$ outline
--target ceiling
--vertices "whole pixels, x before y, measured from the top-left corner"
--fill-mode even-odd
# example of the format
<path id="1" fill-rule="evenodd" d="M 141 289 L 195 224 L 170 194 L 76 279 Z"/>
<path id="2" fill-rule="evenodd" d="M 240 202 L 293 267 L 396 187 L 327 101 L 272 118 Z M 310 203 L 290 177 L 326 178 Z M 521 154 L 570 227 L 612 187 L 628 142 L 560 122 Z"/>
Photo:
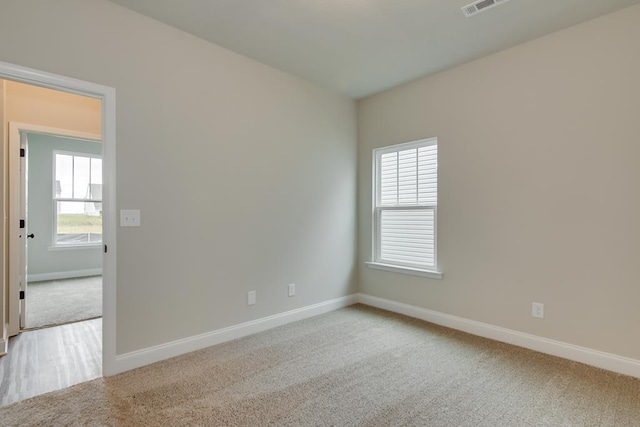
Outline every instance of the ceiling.
<path id="1" fill-rule="evenodd" d="M 468 18 L 460 11 L 472 0 L 182 0 L 109 0 L 113 2 L 251 58 L 355 98 L 361 98 L 397 85 L 489 54 L 640 2 L 640 0 L 512 0 Z"/>

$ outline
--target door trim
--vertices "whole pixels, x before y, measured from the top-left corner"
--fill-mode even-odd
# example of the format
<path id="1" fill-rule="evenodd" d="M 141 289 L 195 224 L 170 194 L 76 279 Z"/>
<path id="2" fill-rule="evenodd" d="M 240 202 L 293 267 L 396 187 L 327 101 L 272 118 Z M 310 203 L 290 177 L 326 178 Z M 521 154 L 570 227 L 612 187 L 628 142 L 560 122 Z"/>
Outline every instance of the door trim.
<path id="1" fill-rule="evenodd" d="M 116 262 L 117 258 L 116 221 L 116 140 L 115 97 L 115 88 L 32 69 L 0 61 L 0 78 L 101 99 L 102 103 L 103 182 L 103 244 L 108 248 L 108 252 L 103 254 L 103 343 L 102 348 L 103 376 L 109 376 L 115 374 L 116 344 L 116 303 L 117 273 Z M 7 255 L 1 245 L 2 259 L 6 259 Z M 5 153 L 6 147 L 2 147 Z"/>

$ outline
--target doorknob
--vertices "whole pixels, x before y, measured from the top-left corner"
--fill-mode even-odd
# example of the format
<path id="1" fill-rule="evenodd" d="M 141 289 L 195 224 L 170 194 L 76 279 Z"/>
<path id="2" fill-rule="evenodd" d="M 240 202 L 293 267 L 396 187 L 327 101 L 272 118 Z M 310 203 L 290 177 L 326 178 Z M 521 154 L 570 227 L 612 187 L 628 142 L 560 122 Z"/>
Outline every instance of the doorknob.
<path id="1" fill-rule="evenodd" d="M 35 237 L 34 233 L 30 233 L 32 234 L 27 234 L 26 237 L 29 238 L 33 238 Z"/>

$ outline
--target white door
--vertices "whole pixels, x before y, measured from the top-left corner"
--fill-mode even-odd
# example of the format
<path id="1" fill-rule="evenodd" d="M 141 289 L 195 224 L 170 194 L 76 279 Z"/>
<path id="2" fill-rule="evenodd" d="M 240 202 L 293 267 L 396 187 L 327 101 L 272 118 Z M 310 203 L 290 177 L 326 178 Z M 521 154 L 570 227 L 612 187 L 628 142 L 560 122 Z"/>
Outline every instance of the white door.
<path id="1" fill-rule="evenodd" d="M 20 274 L 21 278 L 20 287 L 20 329 L 25 328 L 26 322 L 26 314 L 27 288 L 28 284 L 27 279 L 27 251 L 28 239 L 35 237 L 33 233 L 28 232 L 29 225 L 27 212 L 28 190 L 28 151 L 27 134 L 21 131 L 20 136 L 20 144 L 21 152 L 25 156 L 20 158 L 20 205 L 21 217 L 25 222 L 25 227 L 21 229 L 22 239 L 20 247 Z"/>
<path id="2" fill-rule="evenodd" d="M 26 307 L 25 303 L 26 287 L 26 253 L 27 229 L 26 206 L 26 152 L 27 146 L 26 135 L 21 135 L 19 127 L 16 123 L 9 123 L 9 130 L 9 263 L 8 267 L 9 279 L 9 295 L 8 306 L 9 328 L 8 335 L 13 336 L 18 334 L 25 323 Z"/>

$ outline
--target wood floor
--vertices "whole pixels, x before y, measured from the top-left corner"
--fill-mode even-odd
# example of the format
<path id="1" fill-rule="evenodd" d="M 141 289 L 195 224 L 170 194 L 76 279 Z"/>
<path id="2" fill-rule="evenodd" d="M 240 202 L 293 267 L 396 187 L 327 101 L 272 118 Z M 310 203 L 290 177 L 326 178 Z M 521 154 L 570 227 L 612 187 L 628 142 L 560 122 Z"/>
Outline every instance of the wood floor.
<path id="1" fill-rule="evenodd" d="M 63 388 L 102 376 L 102 319 L 94 319 L 55 327 L 23 332 L 9 340 L 9 351 L 7 355 L 0 357 L 0 406 Z"/>

